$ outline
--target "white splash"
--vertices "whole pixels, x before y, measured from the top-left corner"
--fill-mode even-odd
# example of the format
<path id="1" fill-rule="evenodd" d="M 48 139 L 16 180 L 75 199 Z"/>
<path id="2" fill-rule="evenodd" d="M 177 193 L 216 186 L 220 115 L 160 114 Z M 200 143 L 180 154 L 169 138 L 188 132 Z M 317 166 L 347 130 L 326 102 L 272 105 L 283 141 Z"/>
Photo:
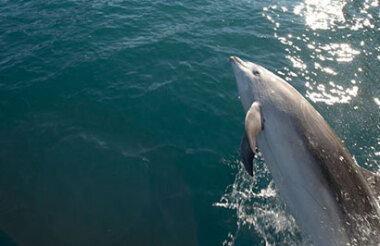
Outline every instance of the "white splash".
<path id="1" fill-rule="evenodd" d="M 278 195 L 277 191 L 274 186 L 273 180 L 268 183 L 271 178 L 268 170 L 262 162 L 254 164 L 254 176 L 250 178 L 239 161 L 235 161 L 231 164 L 239 166 L 236 174 L 234 183 L 228 186 L 224 195 L 220 198 L 219 202 L 214 203 L 213 206 L 220 207 L 236 211 L 237 222 L 236 222 L 237 228 L 235 232 L 230 232 L 223 244 L 230 246 L 234 245 L 239 236 L 239 232 L 245 229 L 252 230 L 252 233 L 259 235 L 265 245 L 275 245 L 279 240 L 286 245 L 298 245 L 303 243 L 297 226 L 294 219 L 286 210 L 284 204 Z M 268 184 L 263 187 L 258 188 L 258 186 L 263 186 L 263 182 Z"/>

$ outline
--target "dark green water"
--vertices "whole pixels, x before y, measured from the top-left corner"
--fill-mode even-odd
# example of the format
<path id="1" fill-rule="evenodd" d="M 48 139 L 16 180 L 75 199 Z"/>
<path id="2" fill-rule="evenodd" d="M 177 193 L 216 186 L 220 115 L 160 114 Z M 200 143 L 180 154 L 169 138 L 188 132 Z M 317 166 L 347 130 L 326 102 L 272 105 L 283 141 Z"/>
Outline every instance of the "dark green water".
<path id="1" fill-rule="evenodd" d="M 380 167 L 380 31 L 380 10 L 378 1 L 339 1 L 335 0 L 301 1 L 163 1 L 86 1 L 0 0 L 0 245 L 295 245 L 306 243 L 278 195 L 263 161 L 257 160 L 253 179 L 246 174 L 239 164 L 239 146 L 243 128 L 244 114 L 238 98 L 234 77 L 228 61 L 229 55 L 236 55 L 262 65 L 283 77 L 309 99 L 331 125 L 360 164 L 374 171 Z"/>

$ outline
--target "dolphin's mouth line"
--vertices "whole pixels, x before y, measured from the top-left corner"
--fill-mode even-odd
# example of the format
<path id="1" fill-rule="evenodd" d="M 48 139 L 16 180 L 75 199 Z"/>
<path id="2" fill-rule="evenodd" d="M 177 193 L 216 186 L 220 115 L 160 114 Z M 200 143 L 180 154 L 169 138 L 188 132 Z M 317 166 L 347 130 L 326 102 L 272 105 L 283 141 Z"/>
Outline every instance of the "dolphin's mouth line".
<path id="1" fill-rule="evenodd" d="M 235 56 L 231 56 L 230 59 L 230 63 L 232 63 L 232 62 L 241 66 L 246 67 L 244 61 L 243 61 L 239 58 Z"/>

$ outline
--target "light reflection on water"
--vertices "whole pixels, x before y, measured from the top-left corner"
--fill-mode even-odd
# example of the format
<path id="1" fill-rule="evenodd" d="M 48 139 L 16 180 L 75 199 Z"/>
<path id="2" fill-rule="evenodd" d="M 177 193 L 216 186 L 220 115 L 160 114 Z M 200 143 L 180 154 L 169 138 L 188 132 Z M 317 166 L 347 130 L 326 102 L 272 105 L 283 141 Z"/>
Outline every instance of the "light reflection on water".
<path id="1" fill-rule="evenodd" d="M 364 71 L 359 66 L 357 71 L 347 71 L 345 65 L 353 62 L 356 57 L 361 54 L 361 50 L 367 40 L 363 39 L 357 47 L 353 47 L 348 41 L 340 43 L 336 42 L 336 36 L 342 35 L 340 39 L 348 39 L 353 35 L 352 32 L 365 28 L 376 28 L 372 22 L 373 16 L 368 13 L 368 9 L 377 7 L 378 3 L 374 1 L 366 1 L 360 11 L 363 16 L 353 16 L 353 25 L 346 21 L 344 9 L 346 2 L 330 0 L 321 0 L 315 1 L 308 0 L 295 6 L 282 6 L 274 5 L 263 8 L 263 14 L 269 22 L 273 23 L 274 35 L 280 43 L 284 45 L 288 54 L 286 57 L 292 64 L 291 68 L 286 67 L 276 72 L 290 83 L 294 78 L 298 78 L 297 81 L 303 79 L 306 89 L 306 96 L 313 102 L 321 102 L 331 105 L 338 103 L 350 103 L 359 93 L 361 81 L 358 78 L 358 74 Z M 311 29 L 306 28 L 303 33 L 296 33 L 293 29 L 285 27 L 287 23 L 281 23 L 283 15 L 294 14 L 294 19 L 302 22 Z M 351 80 L 346 81 L 347 73 L 351 73 Z M 368 55 L 372 55 L 372 52 L 364 50 Z M 341 76 L 343 71 L 346 76 Z M 322 83 L 318 82 L 323 78 Z M 289 11 L 291 8 L 293 12 Z"/>
<path id="2" fill-rule="evenodd" d="M 294 14 L 299 15 L 305 18 L 306 25 L 310 27 L 311 29 L 316 30 L 318 29 L 327 30 L 331 28 L 331 26 L 341 23 L 344 23 L 345 19 L 342 11 L 345 4 L 346 3 L 342 1 L 320 0 L 307 0 L 303 3 L 298 4 L 300 5 L 295 6 L 293 10 Z"/>

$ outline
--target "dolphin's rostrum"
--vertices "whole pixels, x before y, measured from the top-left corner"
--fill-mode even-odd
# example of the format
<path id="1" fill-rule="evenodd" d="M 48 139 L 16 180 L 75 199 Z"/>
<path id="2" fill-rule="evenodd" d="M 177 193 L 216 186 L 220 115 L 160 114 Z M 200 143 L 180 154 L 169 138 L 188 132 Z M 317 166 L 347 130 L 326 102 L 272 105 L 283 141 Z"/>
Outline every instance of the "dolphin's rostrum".
<path id="1" fill-rule="evenodd" d="M 241 144 L 241 151 L 242 161 L 249 174 L 253 175 L 252 161 L 256 150 L 256 143 L 264 157 L 281 196 L 307 238 L 316 245 L 380 245 L 380 210 L 378 197 L 380 189 L 379 176 L 357 165 L 338 137 L 323 118 L 303 96 L 294 88 L 276 75 L 259 65 L 244 61 L 234 56 L 229 59 L 237 81 L 237 85 L 241 101 L 246 112 L 245 125 L 245 130 Z"/>

